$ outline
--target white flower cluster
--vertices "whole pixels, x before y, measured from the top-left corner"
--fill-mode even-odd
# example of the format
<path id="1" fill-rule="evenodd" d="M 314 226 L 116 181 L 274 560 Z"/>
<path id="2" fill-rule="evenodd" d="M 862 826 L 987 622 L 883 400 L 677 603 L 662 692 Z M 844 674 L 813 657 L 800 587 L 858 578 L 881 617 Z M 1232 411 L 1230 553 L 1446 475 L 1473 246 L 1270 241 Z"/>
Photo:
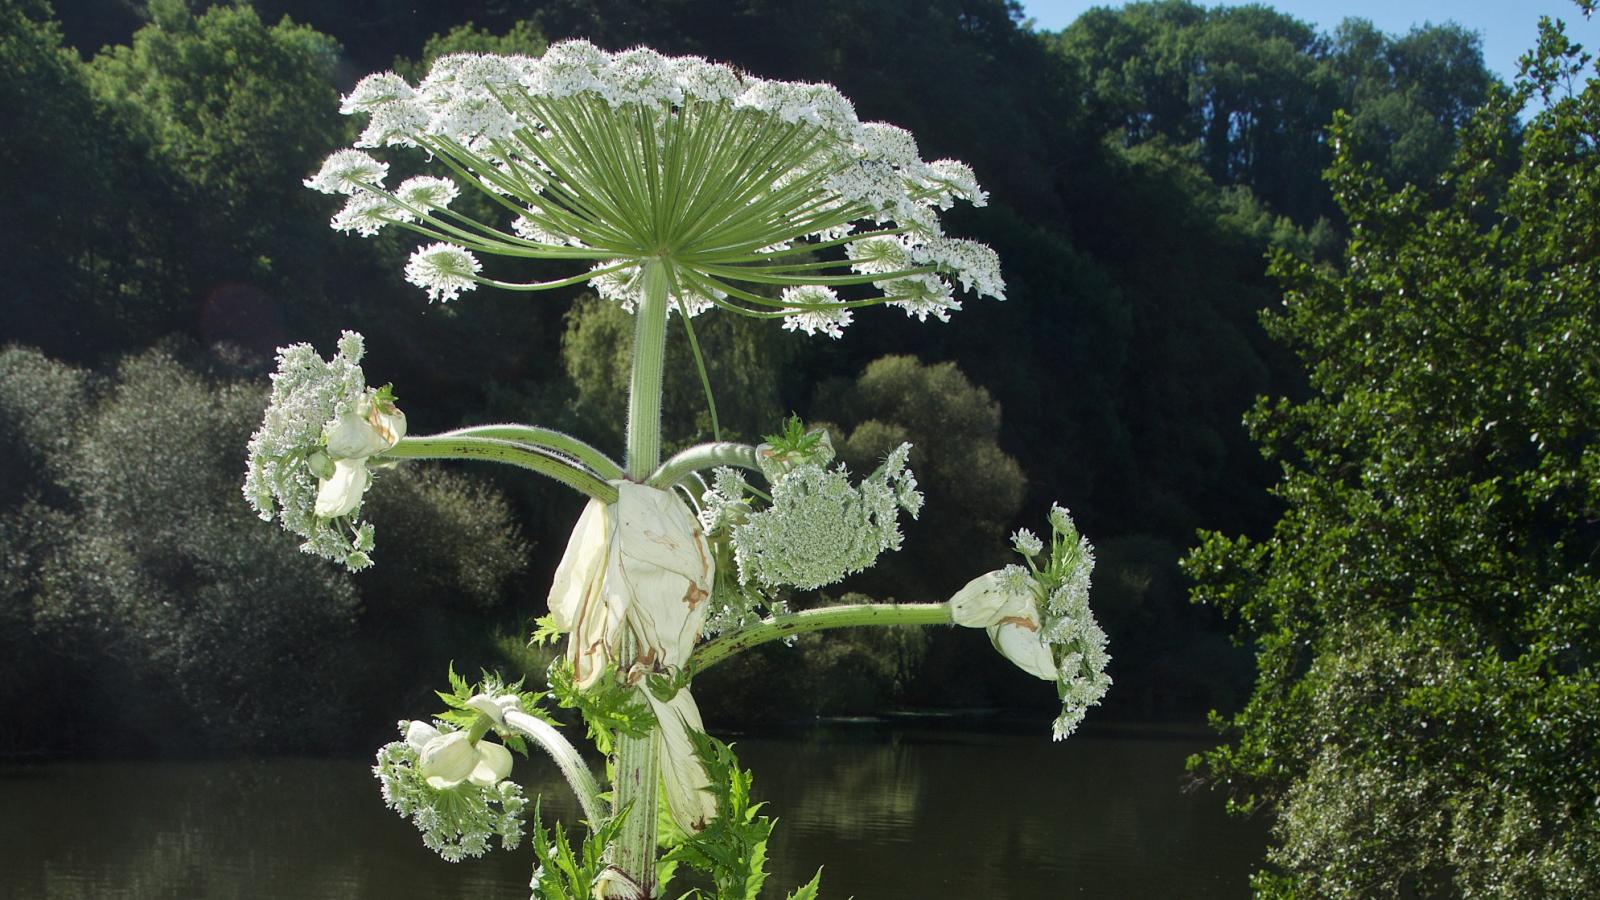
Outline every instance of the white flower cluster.
<path id="1" fill-rule="evenodd" d="M 709 530 L 724 529 L 731 540 L 741 583 L 815 590 L 870 567 L 883 551 L 901 547 L 898 513 L 903 509 L 915 517 L 921 509 L 922 497 L 907 465 L 911 444 L 901 444 L 880 467 L 856 486 L 851 483 L 849 470 L 842 464 L 830 469 L 810 462 L 793 466 L 771 482 L 771 507 L 751 512 L 744 477 L 731 470 L 718 470 L 714 486 L 702 497 L 702 522 Z"/>
<path id="2" fill-rule="evenodd" d="M 1110 659 L 1106 651 L 1106 637 L 1089 608 L 1089 590 L 1094 561 L 1092 546 L 1077 530 L 1067 510 L 1055 504 L 1049 517 L 1052 533 L 1049 558 L 1041 568 L 1033 561 L 1043 550 L 1042 540 L 1025 528 L 1014 534 L 1013 544 L 1027 565 L 1012 565 L 980 576 L 963 587 L 949 602 L 952 619 L 957 625 L 986 628 L 997 650 L 1030 675 L 1056 683 L 1063 710 L 1053 724 L 1053 739 L 1062 740 L 1074 731 L 1090 707 L 1098 704 L 1112 683 L 1105 671 Z"/>
<path id="3" fill-rule="evenodd" d="M 303 185 L 323 193 L 345 195 L 346 205 L 334 215 L 329 224 L 337 231 L 356 233 L 364 237 L 373 236 L 388 224 L 412 222 L 446 207 L 459 196 L 459 186 L 452 180 L 430 176 L 418 176 L 405 180 L 391 193 L 383 184 L 390 167 L 359 150 L 347 149 L 335 152 L 326 159 L 317 173 L 304 180 Z"/>
<path id="4" fill-rule="evenodd" d="M 477 762 L 464 767 L 472 773 L 458 778 L 429 774 L 430 770 L 454 761 L 435 762 L 433 758 L 460 756 L 458 745 L 467 744 L 465 733 L 404 720 L 398 724 L 405 740 L 389 743 L 379 750 L 372 771 L 380 782 L 384 804 L 402 816 L 409 818 L 422 834 L 424 844 L 449 862 L 484 856 L 491 840 L 498 836 L 502 849 L 513 850 L 520 844 L 523 834 L 521 818 L 527 803 L 518 784 L 499 778 L 498 766 Z M 504 748 L 480 739 L 479 746 L 489 745 L 501 754 Z M 507 753 L 503 767 L 510 769 Z M 475 753 L 469 746 L 466 756 Z M 480 770 L 488 774 L 478 778 Z"/>
<path id="5" fill-rule="evenodd" d="M 303 538 L 302 551 L 344 563 L 352 572 L 370 566 L 374 539 L 373 526 L 357 521 L 363 496 L 372 479 L 365 460 L 393 446 L 405 434 L 405 415 L 395 408 L 387 390 L 368 389 L 359 362 L 365 349 L 361 334 L 343 331 L 336 355 L 325 362 L 310 344 L 295 344 L 279 350 L 271 397 L 262 425 L 250 438 L 243 495 L 263 520 L 279 519 L 284 528 Z"/>
<path id="6" fill-rule="evenodd" d="M 339 150 L 306 185 L 349 198 L 332 225 L 366 236 L 391 223 L 422 223 L 416 230 L 462 246 L 448 258 L 432 243 L 407 265 L 407 279 L 443 300 L 477 284 L 478 252 L 596 261 L 594 287 L 631 310 L 639 293 L 637 269 L 609 270 L 671 248 L 679 276 L 673 288 L 692 315 L 735 297 L 787 316 L 786 328 L 837 337 L 851 313 L 797 253 L 834 247 L 863 222 L 894 247 L 893 264 L 872 269 L 880 296 L 915 317 L 945 319 L 959 306 L 952 280 L 971 293 L 1003 299 L 1004 285 L 994 253 L 982 244 L 943 238 L 938 214 L 958 200 L 982 207 L 988 200 L 969 166 L 954 160 L 923 161 L 911 133 L 892 125 L 860 121 L 851 102 L 830 85 L 764 80 L 698 57 L 667 57 L 645 47 L 610 54 L 581 39 L 555 43 L 540 57 L 458 54 L 441 57 L 416 87 L 390 71 L 365 77 L 341 102 L 341 113 L 368 117 L 355 148 L 421 147 L 462 167 L 473 186 L 516 200 L 524 210 L 506 229 L 482 225 L 483 240 L 467 239 L 457 225 L 428 227 L 457 194 L 455 181 L 415 178 L 391 192 L 382 185 L 388 166 L 358 149 Z M 767 265 L 778 280 L 756 277 L 748 283 L 789 285 L 780 305 L 726 285 Z M 839 269 L 874 250 L 852 244 Z"/>
<path id="7" fill-rule="evenodd" d="M 786 308 L 792 311 L 783 321 L 784 330 L 799 330 L 811 335 L 822 334 L 835 339 L 842 337 L 842 329 L 852 321 L 853 315 L 832 289 L 817 284 L 785 288 L 781 298 Z"/>
<path id="8" fill-rule="evenodd" d="M 971 240 L 912 235 L 874 237 L 848 243 L 846 249 L 852 270 L 863 275 L 886 275 L 920 266 L 929 266 L 955 273 L 964 289 L 1004 300 L 1004 284 L 997 255 L 987 246 Z M 950 313 L 961 308 L 951 285 L 942 278 L 931 275 L 910 275 L 872 282 L 889 300 L 889 305 L 896 306 L 923 322 L 930 315 L 942 322 L 948 321 Z"/>

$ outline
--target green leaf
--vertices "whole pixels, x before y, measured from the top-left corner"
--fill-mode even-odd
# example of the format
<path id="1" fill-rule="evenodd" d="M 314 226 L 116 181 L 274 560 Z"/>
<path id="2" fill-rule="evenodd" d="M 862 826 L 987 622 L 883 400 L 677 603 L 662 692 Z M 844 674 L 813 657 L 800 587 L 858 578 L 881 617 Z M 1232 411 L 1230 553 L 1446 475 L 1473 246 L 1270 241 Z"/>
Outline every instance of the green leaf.
<path id="1" fill-rule="evenodd" d="M 787 895 L 787 900 L 816 900 L 820 886 L 822 870 L 820 866 L 811 881 Z"/>
<path id="2" fill-rule="evenodd" d="M 647 735 L 656 722 L 644 697 L 635 690 L 622 684 L 615 678 L 613 669 L 609 667 L 592 686 L 580 691 L 573 682 L 571 666 L 563 657 L 552 662 L 547 672 L 551 695 L 561 708 L 578 710 L 586 724 L 589 736 L 601 753 L 610 754 L 616 733 L 638 738 Z"/>

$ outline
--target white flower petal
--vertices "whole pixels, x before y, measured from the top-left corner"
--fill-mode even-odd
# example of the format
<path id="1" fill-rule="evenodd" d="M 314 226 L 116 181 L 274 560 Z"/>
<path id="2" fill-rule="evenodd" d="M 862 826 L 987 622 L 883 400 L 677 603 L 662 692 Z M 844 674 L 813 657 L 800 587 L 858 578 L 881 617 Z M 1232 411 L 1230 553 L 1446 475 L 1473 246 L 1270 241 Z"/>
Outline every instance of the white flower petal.
<path id="1" fill-rule="evenodd" d="M 626 611 L 624 597 L 614 594 L 609 596 L 604 589 L 611 534 L 611 518 L 608 505 L 593 499 L 585 508 L 569 539 L 568 545 L 557 568 L 549 597 L 549 605 L 556 627 L 569 634 L 567 657 L 573 667 L 575 684 L 580 688 L 589 687 L 596 681 L 617 648 Z"/>
<path id="2" fill-rule="evenodd" d="M 405 740 L 410 746 L 420 752 L 430 742 L 439 735 L 438 730 L 429 723 L 421 721 L 412 721 L 405 727 Z"/>
<path id="3" fill-rule="evenodd" d="M 620 497 L 616 506 L 617 536 L 608 589 L 627 592 L 627 619 L 639 642 L 642 660 L 647 666 L 674 669 L 685 665 L 706 619 L 715 566 L 706 538 L 693 514 L 675 493 L 625 481 L 617 483 Z"/>
<path id="4" fill-rule="evenodd" d="M 996 649 L 1024 671 L 1046 681 L 1057 681 L 1058 673 L 1049 645 L 1044 642 L 1037 621 L 1022 617 L 1010 617 L 989 628 L 988 632 Z"/>
<path id="5" fill-rule="evenodd" d="M 995 625 L 1008 614 L 1007 609 L 1014 606 L 1013 599 L 1016 594 L 1001 571 L 991 571 L 975 578 L 957 592 L 948 602 L 952 620 L 956 625 L 987 628 Z"/>
<path id="6" fill-rule="evenodd" d="M 498 725 L 504 725 L 504 719 L 505 707 L 495 698 L 480 693 L 474 696 L 466 702 L 466 706 L 483 713 Z"/>

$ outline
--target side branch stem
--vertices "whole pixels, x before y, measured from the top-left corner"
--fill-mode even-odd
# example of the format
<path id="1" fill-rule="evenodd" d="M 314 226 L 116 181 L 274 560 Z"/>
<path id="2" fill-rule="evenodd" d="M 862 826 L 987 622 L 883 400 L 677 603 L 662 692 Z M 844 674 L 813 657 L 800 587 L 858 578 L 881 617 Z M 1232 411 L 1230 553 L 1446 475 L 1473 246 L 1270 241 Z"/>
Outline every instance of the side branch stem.
<path id="1" fill-rule="evenodd" d="M 617 489 L 569 460 L 528 445 L 506 440 L 473 436 L 426 436 L 403 438 L 398 444 L 378 456 L 385 459 L 476 459 L 510 464 L 525 468 L 554 479 L 590 497 L 610 504 L 617 500 Z"/>
<path id="2" fill-rule="evenodd" d="M 442 433 L 436 437 L 468 436 L 493 438 L 529 444 L 568 456 L 587 466 L 605 480 L 614 480 L 623 477 L 623 468 L 600 450 L 580 439 L 556 430 L 535 426 L 508 423 L 472 426 Z"/>
<path id="3" fill-rule="evenodd" d="M 753 446 L 731 442 L 717 442 L 698 445 L 689 448 L 671 457 L 650 476 L 646 484 L 664 489 L 672 487 L 693 472 L 720 466 L 732 466 L 754 470 L 758 470 L 756 451 Z"/>
<path id="4" fill-rule="evenodd" d="M 599 788 L 592 774 L 574 746 L 552 726 L 543 720 L 516 710 L 506 713 L 505 720 L 507 725 L 534 740 L 555 762 L 574 792 L 591 829 L 598 829 L 607 818 L 607 813 L 601 801 Z"/>
<path id="5" fill-rule="evenodd" d="M 837 628 L 868 626 L 953 624 L 946 603 L 912 603 L 906 604 L 880 603 L 831 606 L 770 618 L 737 631 L 722 635 L 700 646 L 691 657 L 691 666 L 697 671 L 702 671 L 736 654 L 771 641 L 806 633 Z"/>

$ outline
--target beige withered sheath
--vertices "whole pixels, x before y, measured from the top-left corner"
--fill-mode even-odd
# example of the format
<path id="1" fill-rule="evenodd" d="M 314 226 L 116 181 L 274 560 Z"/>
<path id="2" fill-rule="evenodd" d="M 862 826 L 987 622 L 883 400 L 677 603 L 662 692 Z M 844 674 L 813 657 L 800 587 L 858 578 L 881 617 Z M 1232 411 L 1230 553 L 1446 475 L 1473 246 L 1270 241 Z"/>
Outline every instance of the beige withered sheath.
<path id="1" fill-rule="evenodd" d="M 693 751 L 689 730 L 704 731 L 696 703 L 686 688 L 664 701 L 641 683 L 647 674 L 675 675 L 686 664 L 704 625 L 715 566 L 704 532 L 684 502 L 672 492 L 621 480 L 612 482 L 619 494 L 614 504 L 591 500 L 578 520 L 555 575 L 548 603 L 556 626 L 570 635 L 566 652 L 579 688 L 592 686 L 612 664 L 627 682 L 639 685 L 659 723 L 664 781 L 673 818 L 684 830 L 699 831 L 716 813 L 706 772 Z M 633 637 L 631 658 L 622 658 L 625 633 Z"/>

